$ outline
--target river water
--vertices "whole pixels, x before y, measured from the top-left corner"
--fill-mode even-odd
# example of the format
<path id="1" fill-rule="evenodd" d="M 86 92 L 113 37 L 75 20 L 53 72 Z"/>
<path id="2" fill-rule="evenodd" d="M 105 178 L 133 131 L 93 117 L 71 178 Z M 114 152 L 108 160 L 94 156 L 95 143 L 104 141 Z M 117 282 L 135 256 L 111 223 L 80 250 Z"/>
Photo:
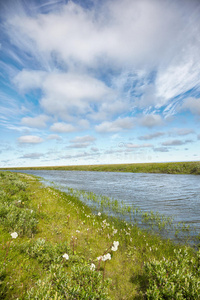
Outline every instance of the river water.
<path id="1" fill-rule="evenodd" d="M 63 191 L 67 190 L 67 186 L 74 189 L 89 191 L 99 195 L 104 195 L 119 200 L 123 200 L 124 204 L 129 205 L 134 205 L 144 211 L 150 212 L 151 211 L 163 214 L 168 217 L 173 217 L 175 223 L 180 222 L 184 222 L 186 225 L 195 226 L 200 234 L 200 176 L 196 175 L 183 175 L 161 174 L 131 173 L 107 172 L 72 171 L 43 170 L 27 170 L 22 172 L 39 176 L 45 179 L 49 185 L 53 183 Z"/>

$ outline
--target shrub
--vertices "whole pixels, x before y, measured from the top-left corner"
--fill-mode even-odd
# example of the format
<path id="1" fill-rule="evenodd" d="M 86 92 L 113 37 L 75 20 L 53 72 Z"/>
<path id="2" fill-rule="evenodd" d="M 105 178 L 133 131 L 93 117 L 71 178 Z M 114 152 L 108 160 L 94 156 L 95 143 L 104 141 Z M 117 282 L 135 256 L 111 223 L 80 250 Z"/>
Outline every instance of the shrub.
<path id="1" fill-rule="evenodd" d="M 42 299 L 46 300 L 53 299 L 79 300 L 108 300 L 109 298 L 107 294 L 108 281 L 102 281 L 102 275 L 98 272 L 90 270 L 90 268 L 88 265 L 84 264 L 80 266 L 75 265 L 72 269 L 70 273 L 67 272 L 66 268 L 59 264 L 55 265 L 51 265 L 51 266 L 47 275 L 43 280 L 39 280 L 33 288 L 29 290 L 25 298 L 26 300 L 31 299 Z"/>
<path id="2" fill-rule="evenodd" d="M 149 287 L 146 294 L 148 299 L 156 300 L 169 299 L 169 300 L 174 299 L 196 299 L 194 300 L 200 299 L 200 251 L 195 255 L 191 255 L 187 249 L 181 250 L 174 250 L 175 257 L 174 260 L 163 259 L 162 261 L 153 261 L 145 264 L 145 269 L 149 283 Z"/>
<path id="3" fill-rule="evenodd" d="M 20 249 L 22 253 L 26 253 L 29 257 L 37 259 L 38 262 L 43 264 L 46 268 L 51 266 L 50 265 L 53 263 L 59 263 L 63 260 L 62 255 L 63 253 L 68 252 L 68 254 L 70 250 L 68 248 L 67 243 L 57 244 L 54 245 L 47 241 L 45 241 L 45 239 L 40 238 L 35 241 L 32 241 L 28 242 L 21 246 L 21 249 Z"/>
<path id="4" fill-rule="evenodd" d="M 5 203 L 0 205 L 0 220 L 2 225 L 9 231 L 14 231 L 18 232 L 19 235 L 25 235 L 30 236 L 36 232 L 38 222 L 36 218 L 35 213 L 31 210 L 23 208 L 24 209 L 20 208 L 13 204 L 7 204 Z"/>

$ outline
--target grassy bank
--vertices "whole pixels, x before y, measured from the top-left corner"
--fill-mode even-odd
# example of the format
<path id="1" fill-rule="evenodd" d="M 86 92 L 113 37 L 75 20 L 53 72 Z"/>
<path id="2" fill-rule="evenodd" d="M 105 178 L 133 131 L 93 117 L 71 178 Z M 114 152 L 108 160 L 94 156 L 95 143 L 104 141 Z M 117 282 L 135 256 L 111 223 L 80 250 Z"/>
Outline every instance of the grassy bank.
<path id="1" fill-rule="evenodd" d="M 197 161 L 193 162 L 180 162 L 158 163 L 146 163 L 124 164 L 119 164 L 97 165 L 91 165 L 69 166 L 59 166 L 43 167 L 11 168 L 16 170 L 18 169 L 29 170 L 27 169 L 36 170 L 73 170 L 90 171 L 94 171 L 117 172 L 121 172 L 144 173 L 154 173 L 177 174 L 187 174 L 200 175 L 200 162 Z"/>
<path id="2" fill-rule="evenodd" d="M 63 193 L 50 187 L 44 187 L 36 178 L 23 174 L 16 174 L 8 172 L 0 172 L 0 299 L 84 299 L 122 299 L 126 300 L 133 299 L 200 299 L 200 252 L 186 246 L 179 246 L 140 229 L 136 226 L 102 214 L 95 214 L 75 196 Z"/>

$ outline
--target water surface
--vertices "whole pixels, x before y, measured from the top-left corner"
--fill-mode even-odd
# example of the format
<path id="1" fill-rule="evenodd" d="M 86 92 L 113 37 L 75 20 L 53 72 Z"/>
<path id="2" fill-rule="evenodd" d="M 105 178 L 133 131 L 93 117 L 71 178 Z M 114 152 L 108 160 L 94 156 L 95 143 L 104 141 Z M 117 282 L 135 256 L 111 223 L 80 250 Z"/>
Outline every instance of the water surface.
<path id="1" fill-rule="evenodd" d="M 195 225 L 200 233 L 200 176 L 196 175 L 183 175 L 161 174 L 131 173 L 107 172 L 72 171 L 43 170 L 27 170 L 23 172 L 36 175 L 42 177 L 49 182 L 54 182 L 58 187 L 64 191 L 69 187 L 80 190 L 90 191 L 96 194 L 108 196 L 118 200 L 123 200 L 126 205 L 131 205 L 133 204 L 144 211 L 152 211 L 160 213 L 170 217 L 173 216 L 175 223 L 179 222 L 183 222 L 189 225 Z"/>

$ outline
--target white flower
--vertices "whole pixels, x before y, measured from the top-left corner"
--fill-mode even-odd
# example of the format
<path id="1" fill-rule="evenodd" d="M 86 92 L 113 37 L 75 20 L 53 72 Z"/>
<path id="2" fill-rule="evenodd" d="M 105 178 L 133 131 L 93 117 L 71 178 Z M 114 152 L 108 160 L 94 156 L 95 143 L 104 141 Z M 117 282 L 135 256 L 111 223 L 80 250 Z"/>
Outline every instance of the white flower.
<path id="1" fill-rule="evenodd" d="M 90 270 L 94 271 L 96 267 L 95 264 L 92 263 L 90 267 Z"/>
<path id="2" fill-rule="evenodd" d="M 114 240 L 113 245 L 111 249 L 113 251 L 117 251 L 118 250 L 119 242 L 118 241 L 115 241 Z"/>
<path id="3" fill-rule="evenodd" d="M 101 216 L 101 212 L 98 212 L 98 216 Z"/>
<path id="4" fill-rule="evenodd" d="M 118 249 L 118 247 L 112 246 L 111 250 L 113 251 L 117 251 Z"/>
<path id="5" fill-rule="evenodd" d="M 117 247 L 119 246 L 119 242 L 118 241 L 114 241 L 113 244 L 116 248 Z"/>
<path id="6" fill-rule="evenodd" d="M 102 261 L 111 260 L 111 256 L 110 253 L 105 254 L 102 258 Z"/>
<path id="7" fill-rule="evenodd" d="M 101 256 L 97 257 L 97 260 L 102 260 L 102 258 L 104 257 Z"/>
<path id="8" fill-rule="evenodd" d="M 80 231 L 78 230 L 75 231 L 78 233 L 80 233 Z"/>
<path id="9" fill-rule="evenodd" d="M 64 257 L 67 261 L 69 259 L 69 255 L 65 253 L 63 256 L 63 259 Z"/>
<path id="10" fill-rule="evenodd" d="M 15 233 L 11 233 L 11 237 L 13 238 L 17 238 L 18 236 L 17 232 L 13 232 Z"/>
<path id="11" fill-rule="evenodd" d="M 119 230 L 115 229 L 114 228 L 113 235 L 117 233 L 117 231 Z"/>

